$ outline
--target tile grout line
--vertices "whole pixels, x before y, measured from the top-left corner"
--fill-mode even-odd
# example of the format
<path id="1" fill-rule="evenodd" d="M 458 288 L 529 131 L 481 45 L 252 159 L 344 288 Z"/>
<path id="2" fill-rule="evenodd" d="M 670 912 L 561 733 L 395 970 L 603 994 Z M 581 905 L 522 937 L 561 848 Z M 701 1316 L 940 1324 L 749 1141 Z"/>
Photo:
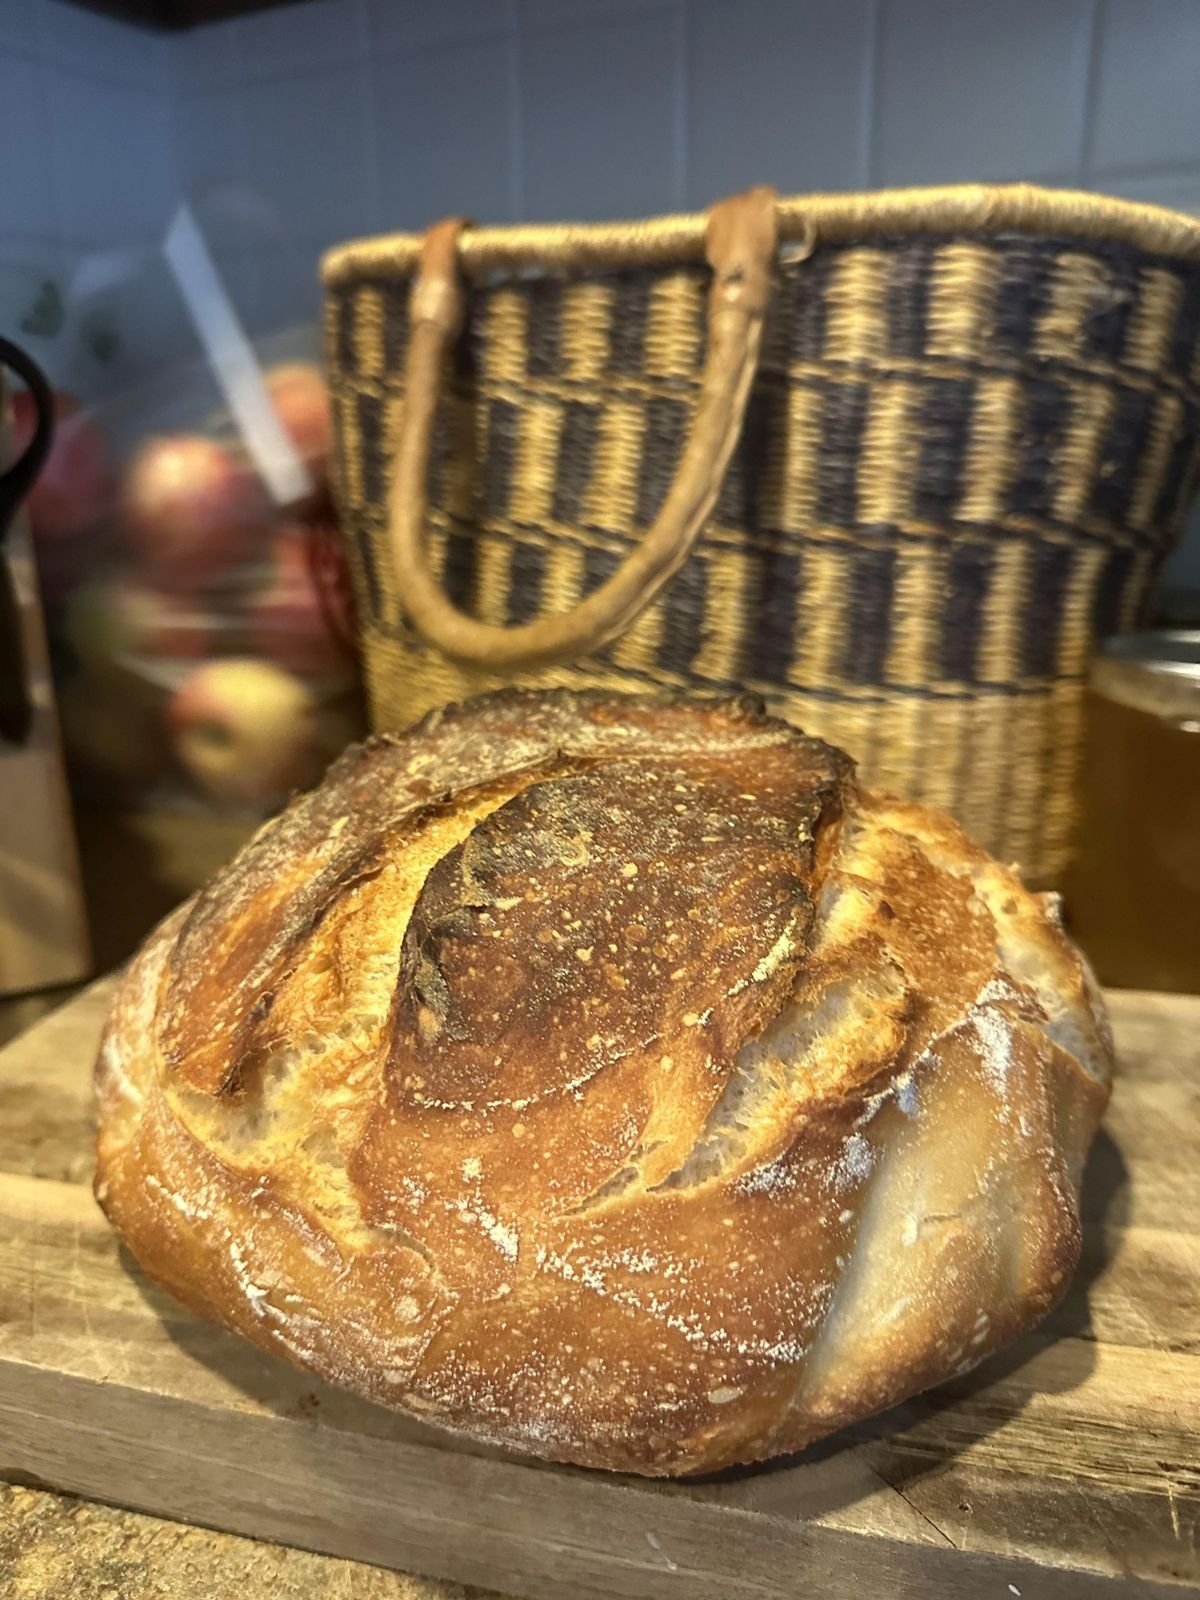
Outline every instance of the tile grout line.
<path id="1" fill-rule="evenodd" d="M 1086 58 L 1083 113 L 1079 167 L 1079 180 L 1082 187 L 1091 188 L 1094 182 L 1094 151 L 1097 121 L 1099 67 L 1104 41 L 1104 13 L 1101 0 L 1092 0 L 1089 18 Z"/>
<path id="2" fill-rule="evenodd" d="M 864 189 L 876 188 L 879 181 L 880 154 L 878 146 L 879 132 L 878 99 L 883 0 L 869 0 L 867 15 L 861 115 L 862 119 L 862 153 L 861 182 Z"/>
<path id="3" fill-rule="evenodd" d="M 358 29 L 361 58 L 358 64 L 363 86 L 363 102 L 367 120 L 365 159 L 366 196 L 371 231 L 386 231 L 387 223 L 383 216 L 383 152 L 380 139 L 380 123 L 379 82 L 377 70 L 377 53 L 374 48 L 375 31 L 373 18 L 365 0 L 357 0 L 359 23 Z"/>
<path id="4" fill-rule="evenodd" d="M 515 2 L 511 11 L 513 25 L 510 33 L 508 50 L 510 151 L 509 156 L 509 199 L 513 221 L 523 220 L 527 202 L 527 183 L 523 109 L 524 57 L 523 46 L 524 32 Z"/>
<path id="5" fill-rule="evenodd" d="M 59 165 L 57 141 L 54 136 L 53 95 L 52 74 L 62 72 L 61 68 L 49 63 L 48 38 L 49 22 L 45 0 L 38 0 L 36 16 L 37 51 L 34 68 L 42 148 L 45 154 L 43 172 L 50 194 L 50 207 L 57 250 L 70 249 L 66 242 L 70 232 L 67 225 L 63 176 Z"/>
<path id="6" fill-rule="evenodd" d="M 691 27 L 690 12 L 684 0 L 679 0 L 673 8 L 672 20 L 674 58 L 672 77 L 673 108 L 672 129 L 673 146 L 672 157 L 675 207 L 686 209 L 690 176 L 691 88 L 692 82 L 690 54 L 691 46 Z"/>

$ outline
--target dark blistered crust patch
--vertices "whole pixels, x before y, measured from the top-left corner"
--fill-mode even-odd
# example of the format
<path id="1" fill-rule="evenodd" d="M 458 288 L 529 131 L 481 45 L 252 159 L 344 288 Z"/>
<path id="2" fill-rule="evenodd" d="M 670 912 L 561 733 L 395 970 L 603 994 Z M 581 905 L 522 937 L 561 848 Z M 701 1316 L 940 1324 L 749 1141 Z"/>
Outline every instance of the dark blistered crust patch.
<path id="1" fill-rule="evenodd" d="M 606 1065 L 656 1043 L 669 1050 L 690 1030 L 721 1060 L 728 1060 L 745 1037 L 746 1009 L 728 1004 L 754 984 L 768 1007 L 793 979 L 812 925 L 814 842 L 840 814 L 839 774 L 800 746 L 762 750 L 754 764 L 708 752 L 620 757 L 538 780 L 491 814 L 432 870 L 417 903 L 406 935 L 389 1065 L 394 1091 L 419 1103 L 471 1107 L 530 1100 L 576 1087 Z"/>
<path id="2" fill-rule="evenodd" d="M 621 806 L 631 835 L 646 826 L 632 817 L 643 800 L 657 807 L 659 836 L 674 816 L 675 860 L 682 870 L 690 829 L 697 871 L 713 882 L 732 880 L 737 868 L 715 866 L 721 846 L 706 854 L 694 837 L 695 819 L 670 812 L 666 796 L 653 794 L 676 766 L 691 783 L 707 779 L 697 763 L 707 760 L 723 786 L 758 794 L 759 831 L 771 806 L 789 801 L 762 788 L 768 772 L 792 794 L 792 815 L 776 817 L 772 826 L 797 825 L 794 872 L 801 881 L 814 818 L 837 814 L 839 790 L 853 771 L 848 757 L 769 718 L 752 699 L 711 701 L 509 691 L 434 713 L 408 735 L 378 737 L 345 752 L 317 790 L 296 800 L 279 819 L 265 827 L 196 900 L 173 953 L 159 1014 L 157 1042 L 168 1070 L 193 1089 L 218 1095 L 238 1088 L 246 1071 L 274 1042 L 269 1019 L 276 989 L 296 967 L 309 941 L 339 899 L 403 847 L 428 814 L 466 792 L 525 774 L 560 773 L 537 784 L 539 814 L 512 812 L 436 870 L 421 904 L 424 935 L 409 940 L 396 1013 L 400 1028 L 416 1029 L 416 1007 L 437 1018 L 429 941 L 455 948 L 456 1008 L 475 1027 L 490 1013 L 483 989 L 471 990 L 466 949 L 480 930 L 461 896 L 464 858 L 493 882 L 519 874 L 519 849 L 542 849 L 541 875 L 554 873 L 554 839 L 576 830 L 568 812 L 574 802 L 594 820 L 610 801 Z M 544 989 L 536 1004 L 550 1016 L 557 986 L 551 946 L 537 943 L 539 912 L 532 901 L 522 918 L 506 918 L 514 951 Z M 561 914 L 564 896 L 584 892 L 592 873 L 569 876 L 561 860 L 547 892 Z M 610 909 L 611 887 L 597 881 L 589 897 L 593 921 Z M 621 852 L 610 829 L 597 857 L 597 880 Z M 772 894 L 784 893 L 779 841 L 776 837 Z M 601 776 L 612 763 L 626 763 L 624 780 Z M 630 1038 L 637 1023 L 628 1005 L 620 1032 Z M 456 898 L 461 915 L 452 934 L 444 924 Z M 572 983 L 595 985 L 595 974 L 579 971 Z M 692 808 L 704 806 L 704 797 L 678 795 Z M 455 1071 L 479 1075 L 463 1057 Z"/>

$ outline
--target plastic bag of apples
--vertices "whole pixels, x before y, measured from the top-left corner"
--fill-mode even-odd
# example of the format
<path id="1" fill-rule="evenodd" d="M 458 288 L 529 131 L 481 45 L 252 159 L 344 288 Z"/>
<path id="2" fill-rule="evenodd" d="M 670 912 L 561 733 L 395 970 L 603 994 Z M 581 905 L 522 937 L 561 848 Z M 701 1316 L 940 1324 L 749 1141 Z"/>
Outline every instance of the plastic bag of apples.
<path id="1" fill-rule="evenodd" d="M 189 796 L 225 810 L 264 813 L 318 778 L 331 758 L 363 730 L 349 583 L 328 497 L 330 414 L 326 387 L 315 363 L 291 358 L 266 363 L 263 377 L 272 406 L 307 470 L 312 492 L 291 505 L 273 504 L 226 412 L 218 406 L 180 427 L 180 408 L 141 401 L 109 414 L 84 411 L 64 396 L 54 449 L 28 505 L 54 653 L 64 744 L 74 780 L 84 791 L 127 803 Z"/>

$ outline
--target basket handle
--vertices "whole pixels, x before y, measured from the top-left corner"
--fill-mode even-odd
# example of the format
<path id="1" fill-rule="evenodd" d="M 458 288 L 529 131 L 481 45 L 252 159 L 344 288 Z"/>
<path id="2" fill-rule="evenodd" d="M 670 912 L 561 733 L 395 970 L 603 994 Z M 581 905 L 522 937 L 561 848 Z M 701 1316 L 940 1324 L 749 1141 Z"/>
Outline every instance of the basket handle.
<path id="1" fill-rule="evenodd" d="M 456 263 L 461 218 L 438 222 L 425 236 L 410 302 L 411 333 L 405 368 L 405 404 L 389 502 L 391 540 L 398 594 L 417 633 L 452 659 L 484 669 L 513 671 L 588 653 L 624 631 L 683 564 L 712 508 L 741 429 L 757 364 L 776 248 L 775 192 L 763 186 L 726 200 L 710 210 L 705 253 L 714 273 L 708 304 L 709 351 L 691 430 L 675 478 L 658 515 L 637 546 L 605 582 L 571 610 L 507 628 L 485 624 L 461 612 L 446 596 L 428 562 L 423 536 L 430 451 L 447 350 L 463 321 L 464 294 Z"/>

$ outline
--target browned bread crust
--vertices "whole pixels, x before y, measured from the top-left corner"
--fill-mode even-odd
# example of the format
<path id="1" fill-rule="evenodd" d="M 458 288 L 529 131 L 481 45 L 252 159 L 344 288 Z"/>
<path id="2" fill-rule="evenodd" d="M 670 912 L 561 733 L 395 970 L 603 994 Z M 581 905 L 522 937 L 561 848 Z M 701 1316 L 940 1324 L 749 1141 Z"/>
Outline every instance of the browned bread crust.
<path id="1" fill-rule="evenodd" d="M 409 733 L 355 747 L 151 937 L 122 984 L 100 1051 L 97 1197 L 148 1273 L 189 1305 L 335 1382 L 479 1439 L 563 1461 L 654 1474 L 693 1472 L 785 1452 L 975 1363 L 1042 1315 L 1061 1293 L 1077 1259 L 1079 1171 L 1108 1095 L 1112 1045 L 1094 985 L 1046 899 L 1030 895 L 942 814 L 858 790 L 846 756 L 765 716 L 758 704 L 505 693 L 446 710 Z"/>

